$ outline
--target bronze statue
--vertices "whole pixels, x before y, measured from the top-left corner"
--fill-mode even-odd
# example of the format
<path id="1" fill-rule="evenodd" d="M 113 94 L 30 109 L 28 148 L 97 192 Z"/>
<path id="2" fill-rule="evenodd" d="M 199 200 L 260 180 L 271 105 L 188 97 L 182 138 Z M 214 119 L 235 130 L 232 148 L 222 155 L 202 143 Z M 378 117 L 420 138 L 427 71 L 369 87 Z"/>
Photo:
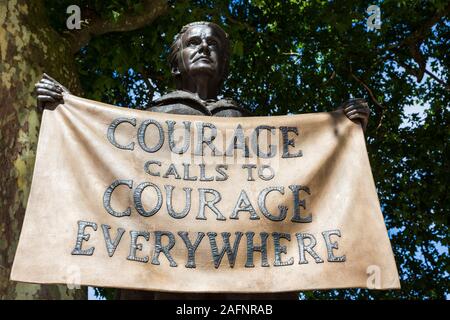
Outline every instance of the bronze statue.
<path id="1" fill-rule="evenodd" d="M 184 26 L 174 39 L 169 57 L 171 72 L 175 79 L 177 90 L 167 94 L 152 102 L 148 109 L 149 111 L 191 115 L 201 115 L 227 117 L 240 117 L 251 115 L 248 111 L 240 107 L 233 101 L 229 99 L 217 99 L 223 80 L 227 77 L 230 55 L 230 46 L 228 35 L 216 24 L 209 22 L 195 22 Z M 175 298 L 179 299 L 200 298 L 248 298 L 297 299 L 297 293 L 255 294 L 202 294 L 158 293 L 129 290 L 119 290 L 119 298 Z M 54 106 L 62 102 L 62 92 L 69 92 L 67 89 L 49 76 L 44 74 L 42 79 L 36 84 L 38 107 L 49 107 Z M 352 99 L 340 106 L 348 118 L 354 121 L 360 121 L 365 130 L 370 111 L 364 99 Z"/>
<path id="2" fill-rule="evenodd" d="M 172 44 L 169 59 L 172 74 L 175 79 L 177 90 L 167 94 L 152 102 L 148 110 L 158 112 L 192 115 L 203 115 L 229 117 L 238 117 L 250 115 L 248 111 L 240 107 L 233 101 L 229 99 L 217 99 L 220 88 L 228 72 L 230 53 L 230 46 L 228 35 L 216 24 L 209 22 L 193 22 L 183 27 Z M 44 73 L 43 78 L 36 84 L 38 105 L 43 108 L 61 102 L 63 91 L 70 92 L 66 88 Z M 364 99 L 351 99 L 340 106 L 349 119 L 360 122 L 365 130 L 370 111 Z"/>

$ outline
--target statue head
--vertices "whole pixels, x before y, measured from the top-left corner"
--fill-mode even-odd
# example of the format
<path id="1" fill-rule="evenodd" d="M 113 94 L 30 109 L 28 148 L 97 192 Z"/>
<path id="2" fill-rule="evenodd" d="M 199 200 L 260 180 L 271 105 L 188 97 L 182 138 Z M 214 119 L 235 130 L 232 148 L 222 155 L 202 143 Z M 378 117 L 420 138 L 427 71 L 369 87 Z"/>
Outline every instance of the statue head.
<path id="1" fill-rule="evenodd" d="M 206 82 L 210 91 L 218 92 L 223 81 L 227 77 L 230 54 L 230 44 L 227 33 L 215 23 L 209 22 L 194 22 L 185 25 L 175 37 L 169 55 L 169 61 L 172 74 L 175 78 L 177 89 L 185 90 L 195 82 L 197 78 L 202 77 L 208 79 Z"/>

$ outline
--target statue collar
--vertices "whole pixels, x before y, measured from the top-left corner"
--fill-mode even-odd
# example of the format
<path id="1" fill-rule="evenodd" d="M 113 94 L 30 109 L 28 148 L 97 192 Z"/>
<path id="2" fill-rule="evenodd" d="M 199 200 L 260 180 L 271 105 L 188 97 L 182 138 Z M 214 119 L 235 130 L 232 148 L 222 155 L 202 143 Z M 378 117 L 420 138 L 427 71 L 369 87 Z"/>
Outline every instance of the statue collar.
<path id="1" fill-rule="evenodd" d="M 213 99 L 205 100 L 200 99 L 196 94 L 186 91 L 180 90 L 176 90 L 166 94 L 155 100 L 151 104 L 151 106 L 159 107 L 161 106 L 175 104 L 184 104 L 188 106 L 197 110 L 206 115 L 213 115 L 218 112 L 222 110 L 228 109 L 232 109 L 240 111 L 244 115 L 250 115 L 249 111 L 240 107 L 231 99 L 224 98 L 217 100 Z"/>

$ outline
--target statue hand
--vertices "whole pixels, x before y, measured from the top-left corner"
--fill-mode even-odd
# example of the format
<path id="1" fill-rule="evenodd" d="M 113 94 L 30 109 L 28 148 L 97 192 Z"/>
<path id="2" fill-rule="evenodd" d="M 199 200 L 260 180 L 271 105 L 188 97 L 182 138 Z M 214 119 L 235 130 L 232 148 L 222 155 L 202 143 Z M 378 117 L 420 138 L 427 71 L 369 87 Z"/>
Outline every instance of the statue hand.
<path id="1" fill-rule="evenodd" d="M 367 126 L 368 120 L 370 113 L 370 109 L 365 99 L 359 98 L 353 98 L 342 104 L 338 109 L 343 109 L 346 116 L 352 121 L 361 123 L 363 130 L 365 131 Z"/>
<path id="2" fill-rule="evenodd" d="M 37 96 L 38 108 L 40 109 L 55 106 L 63 102 L 63 98 L 62 94 L 63 92 L 70 93 L 69 90 L 54 79 L 44 73 L 40 81 L 37 83 L 35 85 Z"/>

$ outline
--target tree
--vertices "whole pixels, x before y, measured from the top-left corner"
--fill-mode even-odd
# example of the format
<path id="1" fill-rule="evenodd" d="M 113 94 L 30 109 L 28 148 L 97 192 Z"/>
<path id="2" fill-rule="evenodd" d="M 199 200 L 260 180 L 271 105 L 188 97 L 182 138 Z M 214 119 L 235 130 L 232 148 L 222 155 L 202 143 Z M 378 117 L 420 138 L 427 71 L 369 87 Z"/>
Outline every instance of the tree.
<path id="1" fill-rule="evenodd" d="M 169 69 L 165 60 L 171 41 L 183 24 L 198 20 L 211 20 L 223 26 L 232 40 L 232 63 L 223 93 L 259 115 L 272 115 L 333 110 L 350 95 L 367 98 L 373 112 L 367 132 L 367 144 L 375 182 L 401 276 L 402 290 L 379 292 L 364 290 L 340 290 L 303 292 L 305 298 L 442 298 L 448 295 L 448 213 L 450 208 L 447 183 L 449 173 L 450 101 L 449 72 L 450 6 L 447 1 L 374 1 L 381 9 L 381 29 L 368 32 L 366 24 L 368 3 L 364 1 L 263 1 L 175 1 L 168 4 L 164 1 L 114 0 L 107 3 L 100 1 L 38 1 L 32 5 L 19 1 L 8 1 L 8 14 L 0 14 L 0 21 L 7 28 L 0 29 L 2 69 L 0 124 L 2 159 L 1 177 L 2 211 L 1 226 L 7 236 L 5 242 L 0 242 L 2 265 L 10 266 L 29 188 L 40 116 L 34 110 L 33 84 L 44 70 L 65 84 L 76 94 L 115 105 L 142 108 L 157 95 L 173 88 Z M 67 31 L 65 9 L 71 4 L 79 5 L 85 23 L 80 31 Z M 0 292 L 14 296 L 14 288 L 3 280 L 9 273 L 8 268 L 3 273 Z M 410 113 L 413 105 L 421 109 L 423 114 Z M 103 294 L 111 295 L 111 290 L 103 290 Z M 7 5 L 2 3 L 1 13 Z"/>
<path id="2" fill-rule="evenodd" d="M 34 85 L 39 79 L 44 71 L 51 74 L 63 83 L 75 94 L 82 94 L 75 57 L 76 53 L 89 42 L 91 38 L 105 33 L 129 31 L 152 23 L 154 19 L 168 10 L 166 1 L 142 1 L 139 13 L 132 9 L 115 21 L 101 16 L 91 18 L 88 26 L 75 33 L 66 33 L 55 30 L 50 23 L 49 16 L 57 9 L 62 18 L 67 17 L 66 12 L 68 1 L 64 4 L 53 0 L 53 4 L 48 1 L 2 0 L 0 4 L 0 53 L 3 61 L 0 67 L 1 78 L 0 87 L 0 148 L 1 152 L 0 185 L 1 203 L 0 228 L 1 232 L 0 245 L 0 298 L 55 299 L 86 298 L 85 290 L 69 290 L 64 286 L 31 285 L 9 282 L 9 276 L 19 236 L 31 183 L 41 115 L 36 111 L 36 101 L 33 95 Z M 83 8 L 90 10 L 90 6 L 86 4 Z"/>

